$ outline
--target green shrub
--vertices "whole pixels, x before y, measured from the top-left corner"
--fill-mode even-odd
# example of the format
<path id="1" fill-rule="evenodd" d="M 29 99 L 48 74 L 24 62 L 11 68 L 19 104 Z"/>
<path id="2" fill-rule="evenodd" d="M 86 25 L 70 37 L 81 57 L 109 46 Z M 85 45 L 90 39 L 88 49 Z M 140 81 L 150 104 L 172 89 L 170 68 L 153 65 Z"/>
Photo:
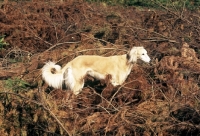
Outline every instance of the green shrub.
<path id="1" fill-rule="evenodd" d="M 102 2 L 112 5 L 116 5 L 133 6 L 150 7 L 156 8 L 160 5 L 167 7 L 178 8 L 176 9 L 184 7 L 189 9 L 192 10 L 198 9 L 200 5 L 200 0 L 87 0 L 85 1 L 92 2 Z"/>
<path id="2" fill-rule="evenodd" d="M 15 79 L 8 78 L 10 79 L 5 80 L 5 87 L 9 89 L 10 89 L 15 92 L 20 91 L 21 91 L 27 88 L 28 85 L 29 87 L 29 83 L 28 83 L 25 81 L 18 78 L 13 78 Z"/>

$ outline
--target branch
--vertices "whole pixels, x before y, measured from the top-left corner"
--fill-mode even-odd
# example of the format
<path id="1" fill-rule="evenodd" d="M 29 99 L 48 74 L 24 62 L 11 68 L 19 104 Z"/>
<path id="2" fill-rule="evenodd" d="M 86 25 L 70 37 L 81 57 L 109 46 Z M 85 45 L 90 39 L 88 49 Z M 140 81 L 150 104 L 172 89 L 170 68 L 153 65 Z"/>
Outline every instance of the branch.
<path id="1" fill-rule="evenodd" d="M 99 96 L 103 99 L 110 105 L 117 111 L 119 111 L 116 107 L 112 105 L 109 101 L 99 94 L 97 93 L 96 92 L 93 88 L 89 87 L 88 88 L 92 89 L 95 94 Z M 109 113 L 107 110 L 106 111 Z M 104 107 L 104 109 L 105 109 L 105 108 Z"/>
<path id="2" fill-rule="evenodd" d="M 76 44 L 81 42 L 79 41 L 77 42 L 65 42 L 54 44 L 56 45 L 51 44 L 52 46 L 48 49 L 43 52 L 45 52 L 50 50 L 56 47 L 57 46 L 64 44 Z M 47 42 L 45 41 L 44 41 L 45 43 Z"/>
<path id="3" fill-rule="evenodd" d="M 113 100 L 116 95 L 120 90 L 122 88 L 127 84 L 128 84 L 132 82 L 137 80 L 132 80 L 132 81 L 125 83 L 118 88 L 118 89 L 113 95 L 109 102 L 111 104 Z M 108 104 L 107 108 L 109 106 Z M 132 90 L 134 90 L 133 88 Z"/>
<path id="4" fill-rule="evenodd" d="M 153 37 L 151 38 L 146 38 L 141 40 L 144 40 L 154 42 L 166 42 L 179 43 L 177 41 L 163 38 L 161 38 L 157 37 L 159 38 L 155 37 L 156 38 Z"/>

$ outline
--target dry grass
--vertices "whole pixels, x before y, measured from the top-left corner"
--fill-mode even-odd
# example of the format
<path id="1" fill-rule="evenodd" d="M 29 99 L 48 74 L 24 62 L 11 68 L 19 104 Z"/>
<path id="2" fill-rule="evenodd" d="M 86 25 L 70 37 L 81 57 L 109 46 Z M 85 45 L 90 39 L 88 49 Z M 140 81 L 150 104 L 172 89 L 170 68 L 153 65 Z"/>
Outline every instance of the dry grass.
<path id="1" fill-rule="evenodd" d="M 50 2 L 20 2 L 16 3 L 8 3 L 3 5 L 0 10 L 1 27 L 0 33 L 6 35 L 5 40 L 10 44 L 0 51 L 2 69 L 0 73 L 1 83 L 0 100 L 0 132 L 4 135 L 83 135 L 195 135 L 200 134 L 200 99 L 199 78 L 200 70 L 199 59 L 200 55 L 198 51 L 199 47 L 199 18 L 196 13 L 183 12 L 184 18 L 179 18 L 173 11 L 169 12 L 144 10 L 140 11 L 132 7 L 126 8 L 114 6 L 96 5 L 83 2 L 56 3 Z M 86 85 L 80 95 L 74 96 L 70 90 L 56 90 L 48 87 L 42 82 L 40 70 L 46 61 L 52 60 L 62 65 L 79 55 L 86 54 L 92 54 L 106 56 L 126 53 L 131 47 L 136 46 L 143 45 L 148 51 L 152 61 L 150 65 L 142 63 L 135 64 L 129 76 L 123 85 L 114 88 L 109 82 L 109 75 L 105 81 L 97 81 L 90 77 L 86 77 Z"/>

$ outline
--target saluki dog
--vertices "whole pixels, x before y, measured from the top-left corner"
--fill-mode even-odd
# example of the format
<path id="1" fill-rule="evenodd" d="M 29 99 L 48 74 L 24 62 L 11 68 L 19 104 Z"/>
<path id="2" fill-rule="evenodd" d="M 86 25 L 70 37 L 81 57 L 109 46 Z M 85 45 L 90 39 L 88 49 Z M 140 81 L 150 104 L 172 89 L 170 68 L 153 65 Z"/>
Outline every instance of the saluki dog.
<path id="1" fill-rule="evenodd" d="M 95 55 L 85 55 L 79 56 L 74 59 L 66 64 L 62 69 L 61 66 L 57 65 L 53 62 L 50 61 L 46 63 L 42 69 L 42 76 L 46 83 L 50 86 L 57 89 L 62 89 L 63 85 L 65 85 L 68 89 L 72 90 L 75 95 L 79 94 L 82 89 L 84 85 L 84 78 L 87 74 L 97 79 L 105 79 L 107 75 L 111 75 L 111 82 L 113 86 L 122 85 L 122 84 L 130 73 L 134 63 L 136 63 L 138 59 L 140 59 L 147 63 L 150 62 L 150 59 L 148 55 L 147 56 L 147 51 L 142 47 L 133 47 L 127 54 L 121 55 L 112 56 L 108 57 L 104 57 Z"/>

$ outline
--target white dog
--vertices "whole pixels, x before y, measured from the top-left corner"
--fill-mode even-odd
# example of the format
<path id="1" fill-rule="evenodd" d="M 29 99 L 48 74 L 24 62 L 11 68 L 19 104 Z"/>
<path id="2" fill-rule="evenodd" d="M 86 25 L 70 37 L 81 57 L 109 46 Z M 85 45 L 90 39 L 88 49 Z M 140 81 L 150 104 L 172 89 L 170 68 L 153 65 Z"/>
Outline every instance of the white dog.
<path id="1" fill-rule="evenodd" d="M 115 56 L 105 57 L 93 55 L 87 55 L 79 56 L 74 59 L 68 63 L 62 68 L 58 65 L 57 66 L 54 62 L 50 62 L 46 63 L 42 69 L 42 76 L 45 81 L 48 85 L 58 89 L 62 89 L 63 84 L 71 90 L 72 90 L 75 95 L 79 94 L 82 89 L 84 85 L 84 78 L 87 74 L 97 79 L 105 79 L 107 75 L 111 75 L 112 79 L 111 80 L 111 84 L 112 82 L 113 86 L 122 85 L 122 84 L 130 73 L 133 66 L 133 64 L 137 62 L 137 59 L 141 59 L 145 62 L 150 62 L 150 59 L 148 55 L 147 56 L 147 51 L 142 47 L 133 47 L 128 54 L 121 55 Z"/>

